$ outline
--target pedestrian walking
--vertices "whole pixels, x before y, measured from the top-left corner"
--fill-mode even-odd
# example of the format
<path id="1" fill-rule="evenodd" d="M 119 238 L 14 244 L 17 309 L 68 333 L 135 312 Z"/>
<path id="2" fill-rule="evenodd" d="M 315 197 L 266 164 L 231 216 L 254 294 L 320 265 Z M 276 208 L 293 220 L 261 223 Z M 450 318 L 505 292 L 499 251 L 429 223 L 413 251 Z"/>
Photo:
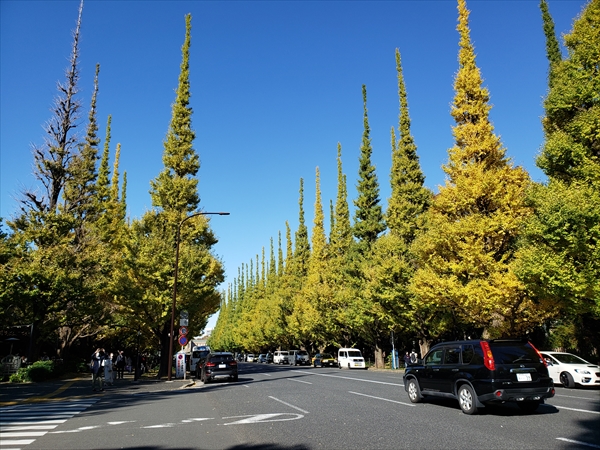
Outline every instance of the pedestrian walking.
<path id="1" fill-rule="evenodd" d="M 124 354 L 122 350 L 119 350 L 118 356 L 117 356 L 115 364 L 116 370 L 116 379 L 123 379 L 125 367 L 125 358 Z"/>
<path id="2" fill-rule="evenodd" d="M 112 385 L 114 381 L 113 363 L 112 361 L 113 357 L 113 353 L 110 353 L 110 355 L 104 359 L 104 373 L 105 383 L 111 386 L 113 386 Z"/>
<path id="3" fill-rule="evenodd" d="M 104 354 L 103 349 L 99 348 L 92 354 L 91 361 L 92 383 L 93 392 L 97 392 L 96 385 L 98 383 L 98 390 L 103 391 L 103 385 L 102 381 L 103 369 L 102 364 L 104 360 Z"/>
<path id="4" fill-rule="evenodd" d="M 406 368 L 411 361 L 411 359 L 408 351 L 406 351 L 404 356 L 403 358 L 405 365 Z"/>

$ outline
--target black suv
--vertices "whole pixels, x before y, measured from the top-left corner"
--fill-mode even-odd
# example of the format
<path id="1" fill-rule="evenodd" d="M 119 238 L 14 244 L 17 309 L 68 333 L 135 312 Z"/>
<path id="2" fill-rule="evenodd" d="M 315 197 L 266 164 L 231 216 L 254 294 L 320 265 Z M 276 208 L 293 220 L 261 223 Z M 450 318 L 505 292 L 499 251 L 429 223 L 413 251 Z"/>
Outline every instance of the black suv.
<path id="1" fill-rule="evenodd" d="M 553 397 L 555 393 L 552 380 L 549 376 L 545 360 L 530 342 L 518 340 L 468 340 L 439 343 L 433 346 L 423 359 L 416 364 L 409 364 L 404 375 L 404 386 L 412 403 L 420 402 L 426 396 L 437 396 L 457 399 L 463 412 L 467 414 L 474 414 L 487 403 L 514 401 L 524 412 L 533 412 L 548 398 Z"/>
<path id="2" fill-rule="evenodd" d="M 206 384 L 218 378 L 225 377 L 233 381 L 238 381 L 238 364 L 233 354 L 228 352 L 210 352 L 206 358 L 198 363 L 197 372 L 197 376 L 202 382 Z"/>

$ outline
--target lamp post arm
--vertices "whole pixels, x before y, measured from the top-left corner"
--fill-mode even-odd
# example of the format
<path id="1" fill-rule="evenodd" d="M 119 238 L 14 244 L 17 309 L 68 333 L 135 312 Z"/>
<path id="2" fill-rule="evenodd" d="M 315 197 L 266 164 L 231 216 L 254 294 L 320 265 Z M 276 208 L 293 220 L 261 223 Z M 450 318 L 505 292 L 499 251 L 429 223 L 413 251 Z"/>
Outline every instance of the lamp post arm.
<path id="1" fill-rule="evenodd" d="M 176 236 L 176 251 L 175 258 L 174 277 L 171 321 L 170 326 L 169 345 L 169 349 L 168 372 L 167 377 L 168 381 L 171 381 L 172 375 L 173 344 L 174 334 L 174 328 L 176 304 L 178 273 L 179 250 L 180 242 L 180 234 L 183 223 L 194 217 L 202 215 L 229 215 L 229 212 L 198 212 L 185 217 L 178 225 Z"/>

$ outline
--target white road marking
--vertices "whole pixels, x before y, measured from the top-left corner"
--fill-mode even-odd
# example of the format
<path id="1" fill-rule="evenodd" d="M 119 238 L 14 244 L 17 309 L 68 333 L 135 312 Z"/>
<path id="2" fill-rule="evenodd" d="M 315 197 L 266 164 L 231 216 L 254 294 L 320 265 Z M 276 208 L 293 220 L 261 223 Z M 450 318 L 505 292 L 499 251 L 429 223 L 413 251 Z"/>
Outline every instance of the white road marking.
<path id="1" fill-rule="evenodd" d="M 170 428 L 175 426 L 177 424 L 173 423 L 166 423 L 164 424 L 163 424 L 147 426 L 141 427 L 145 429 L 166 428 Z"/>
<path id="2" fill-rule="evenodd" d="M 190 423 L 198 421 L 212 420 L 214 418 L 192 418 L 190 419 L 182 420 L 182 423 Z"/>
<path id="3" fill-rule="evenodd" d="M 286 402 L 271 396 L 268 397 L 283 404 L 297 410 L 306 414 L 310 413 L 309 412 L 302 409 Z"/>
<path id="4" fill-rule="evenodd" d="M 35 441 L 35 439 L 30 439 L 32 440 L 0 440 L 0 446 L 9 445 L 28 445 Z M 5 450 L 7 449 L 2 449 Z"/>
<path id="5" fill-rule="evenodd" d="M 0 412 L 2 416 L 0 436 L 0 446 L 2 450 L 16 449 L 30 444 L 40 437 L 55 432 L 50 431 L 74 416 L 80 413 L 95 403 L 98 399 L 86 400 L 72 400 L 53 403 L 35 404 L 23 404 L 0 408 Z M 35 438 L 33 439 L 22 439 L 24 438 Z"/>
<path id="6" fill-rule="evenodd" d="M 595 411 L 580 409 L 565 407 L 552 404 L 549 404 L 559 409 L 564 409 L 573 411 L 582 412 L 600 415 L 600 412 L 596 411 Z"/>
<path id="7" fill-rule="evenodd" d="M 589 397 L 570 396 L 569 395 L 556 394 L 554 397 L 561 397 L 577 399 L 588 400 L 596 400 Z"/>
<path id="8" fill-rule="evenodd" d="M 358 378 L 349 377 L 336 375 L 326 374 L 311 372 L 299 370 L 295 372 L 299 372 L 313 375 L 318 376 L 338 378 L 369 383 L 388 385 L 395 386 L 404 387 L 404 384 L 393 383 L 380 381 L 360 379 Z"/>
<path id="9" fill-rule="evenodd" d="M 560 437 L 555 439 L 560 440 L 566 442 L 580 445 L 595 448 L 600 448 L 600 445 L 593 444 L 575 440 L 565 438 Z"/>
<path id="10" fill-rule="evenodd" d="M 349 393 L 357 395 L 371 398 L 385 401 L 413 407 L 417 405 L 415 405 L 411 403 L 406 403 L 398 401 L 385 398 L 378 397 L 360 393 L 355 392 L 351 391 L 348 391 Z"/>
<path id="11" fill-rule="evenodd" d="M 276 413 L 274 414 L 261 414 L 253 415 L 237 416 L 225 417 L 222 419 L 232 419 L 240 417 L 243 417 L 244 419 L 233 422 L 222 424 L 225 425 L 248 424 L 255 423 L 273 422 L 284 421 L 296 420 L 305 417 L 301 414 L 285 413 Z M 277 418 L 275 417 L 288 416 L 283 418 Z"/>
<path id="12" fill-rule="evenodd" d="M 310 382 L 305 381 L 301 380 L 299 380 L 292 378 L 287 378 L 288 380 L 301 383 L 312 385 L 312 383 Z"/>

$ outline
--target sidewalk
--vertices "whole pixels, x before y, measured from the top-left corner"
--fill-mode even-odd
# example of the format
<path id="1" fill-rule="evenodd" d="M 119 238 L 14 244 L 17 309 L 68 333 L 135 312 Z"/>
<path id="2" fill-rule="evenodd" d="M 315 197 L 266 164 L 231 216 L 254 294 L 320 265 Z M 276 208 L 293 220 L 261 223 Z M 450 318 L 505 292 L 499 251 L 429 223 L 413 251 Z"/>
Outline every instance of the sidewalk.
<path id="1" fill-rule="evenodd" d="M 115 380 L 112 386 L 104 385 L 105 389 L 101 392 L 92 392 L 91 375 L 82 373 L 72 375 L 61 379 L 57 379 L 36 383 L 14 383 L 6 382 L 0 383 L 0 407 L 11 406 L 18 404 L 62 400 L 69 398 L 79 398 L 137 392 L 152 392 L 178 390 L 195 384 L 192 379 L 174 379 L 170 382 L 162 379 L 142 377 L 135 382 L 133 374 L 126 373 L 122 380 Z"/>

